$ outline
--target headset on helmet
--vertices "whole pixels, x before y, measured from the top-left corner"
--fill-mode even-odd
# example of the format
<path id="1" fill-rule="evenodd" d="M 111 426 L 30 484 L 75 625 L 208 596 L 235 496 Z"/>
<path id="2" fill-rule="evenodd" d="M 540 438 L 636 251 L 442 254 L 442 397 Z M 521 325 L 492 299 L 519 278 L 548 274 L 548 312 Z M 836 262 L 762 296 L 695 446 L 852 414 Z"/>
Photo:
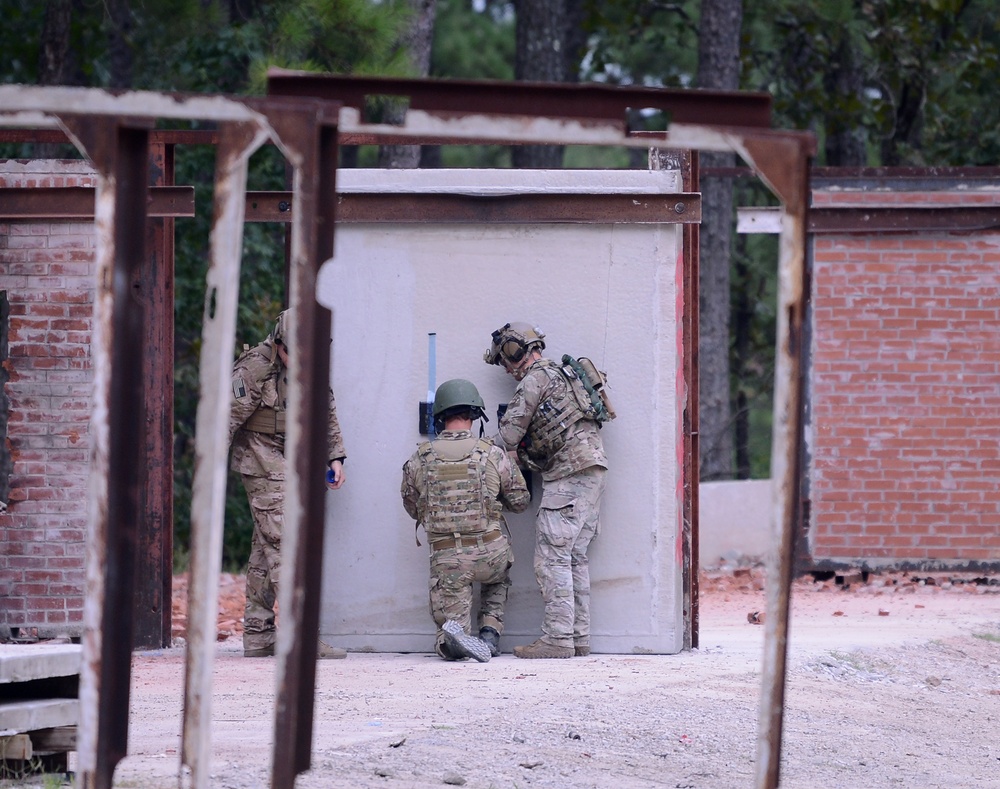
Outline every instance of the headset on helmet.
<path id="1" fill-rule="evenodd" d="M 544 340 L 545 334 L 537 328 L 523 322 L 508 323 L 492 333 L 492 342 L 491 346 L 484 355 L 484 359 L 488 364 L 501 365 L 504 361 L 514 364 L 519 363 L 527 353 L 534 349 L 543 350 L 545 346 Z"/>

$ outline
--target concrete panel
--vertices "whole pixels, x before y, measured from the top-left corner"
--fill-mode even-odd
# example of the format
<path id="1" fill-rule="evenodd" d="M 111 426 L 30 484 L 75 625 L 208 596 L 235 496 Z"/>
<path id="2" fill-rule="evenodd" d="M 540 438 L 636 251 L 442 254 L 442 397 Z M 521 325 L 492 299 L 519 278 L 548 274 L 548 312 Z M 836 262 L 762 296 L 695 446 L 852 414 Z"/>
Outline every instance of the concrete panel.
<path id="1" fill-rule="evenodd" d="M 700 483 L 699 489 L 699 551 L 700 563 L 703 568 L 717 567 L 723 563 L 745 565 L 765 560 L 769 545 L 772 504 L 772 486 L 770 480 L 741 480 L 733 481 Z"/>
<path id="2" fill-rule="evenodd" d="M 682 646 L 680 518 L 680 417 L 680 232 L 674 225 L 450 225 L 338 225 L 335 256 L 320 273 L 319 299 L 333 310 L 332 377 L 349 456 L 345 488 L 330 494 L 321 629 L 324 639 L 339 646 L 385 651 L 430 651 L 435 633 L 428 606 L 428 548 L 415 545 L 414 526 L 402 507 L 399 495 L 402 465 L 422 439 L 418 432 L 418 404 L 428 393 L 428 333 L 436 333 L 435 384 L 454 377 L 470 378 L 480 389 L 490 414 L 487 435 L 496 431 L 496 405 L 508 402 L 516 381 L 481 360 L 493 330 L 513 319 L 535 323 L 547 334 L 547 357 L 588 356 L 607 373 L 618 418 L 604 429 L 611 468 L 602 516 L 603 530 L 591 549 L 593 650 L 608 653 L 674 653 Z M 549 191 L 680 191 L 675 173 L 612 171 L 343 171 L 338 173 L 340 191 Z M 543 608 L 533 572 L 534 514 L 541 495 L 539 479 L 528 512 L 508 517 L 515 555 L 503 648 L 533 640 L 539 634 Z"/>

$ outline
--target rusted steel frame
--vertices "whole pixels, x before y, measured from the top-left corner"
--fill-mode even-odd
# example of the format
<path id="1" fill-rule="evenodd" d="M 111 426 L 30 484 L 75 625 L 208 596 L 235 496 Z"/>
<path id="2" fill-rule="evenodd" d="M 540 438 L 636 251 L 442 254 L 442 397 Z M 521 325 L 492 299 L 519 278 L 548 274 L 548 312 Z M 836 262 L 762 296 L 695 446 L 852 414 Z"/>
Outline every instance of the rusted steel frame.
<path id="1" fill-rule="evenodd" d="M 143 346 L 147 318 L 143 302 L 134 297 L 145 255 L 146 200 L 149 128 L 135 128 L 136 119 L 67 117 L 62 120 L 99 171 L 95 219 L 97 242 L 97 282 L 93 344 L 95 392 L 91 432 L 90 525 L 87 542 L 86 594 L 84 605 L 84 660 L 81 670 L 81 711 L 78 772 L 82 789 L 110 789 L 116 763 L 125 756 L 127 747 L 137 531 L 144 518 L 140 470 L 145 463 L 144 384 L 142 372 Z"/>
<path id="2" fill-rule="evenodd" d="M 0 143 L 72 143 L 68 135 L 61 129 L 17 128 L 12 129 L 0 129 Z M 215 145 L 218 141 L 218 136 L 215 130 L 151 130 L 150 135 L 150 144 L 155 145 L 198 144 Z"/>
<path id="3" fill-rule="evenodd" d="M 956 206 L 904 205 L 869 207 L 855 206 L 828 206 L 810 208 L 808 232 L 813 235 L 831 234 L 840 235 L 858 233 L 864 234 L 922 232 L 976 232 L 1000 227 L 1000 206 Z M 739 232 L 756 233 L 779 233 L 782 209 L 778 207 L 740 208 L 739 215 Z"/>
<path id="4" fill-rule="evenodd" d="M 277 789 L 294 786 L 295 775 L 310 768 L 313 731 L 314 693 L 318 642 L 326 495 L 325 470 L 328 460 L 327 429 L 329 410 L 331 313 L 315 300 L 319 267 L 333 255 L 334 214 L 336 206 L 337 122 L 339 106 L 316 102 L 311 112 L 293 107 L 267 110 L 280 147 L 293 166 L 297 210 L 291 226 L 290 305 L 296 312 L 290 361 L 289 422 L 286 437 L 286 456 L 290 463 L 285 499 L 282 543 L 283 571 L 279 597 L 283 625 L 278 632 L 279 679 L 276 706 L 271 785 Z"/>
<path id="5" fill-rule="evenodd" d="M 199 367 L 199 396 L 196 419 L 195 468 L 192 488 L 190 577 L 181 766 L 187 768 L 186 785 L 199 789 L 208 788 L 211 771 L 211 727 L 212 671 L 215 653 L 220 569 L 222 555 L 233 353 L 238 300 L 247 174 L 250 155 L 268 139 L 270 131 L 264 123 L 229 123 L 219 124 L 215 177 L 213 219 Z"/>
<path id="6" fill-rule="evenodd" d="M 793 578 L 795 534 L 799 520 L 801 443 L 803 423 L 802 402 L 803 378 L 803 320 L 808 297 L 806 276 L 806 232 L 809 210 L 808 165 L 814 151 L 814 141 L 800 135 L 778 133 L 749 136 L 736 143 L 737 152 L 757 169 L 763 179 L 784 204 L 779 252 L 777 331 L 771 473 L 772 485 L 771 549 L 767 558 L 767 613 L 757 747 L 755 788 L 773 789 L 779 785 L 785 689 L 791 583 Z"/>
<path id="7" fill-rule="evenodd" d="M 827 207 L 811 208 L 809 215 L 809 232 L 813 234 L 879 233 L 906 232 L 963 232 L 987 230 L 1000 227 L 1000 206 L 923 206 L 901 205 L 893 207 Z"/>
<path id="8" fill-rule="evenodd" d="M 497 81 L 403 79 L 312 74 L 272 69 L 268 73 L 268 95 L 312 96 L 339 101 L 363 112 L 367 96 L 407 97 L 411 110 L 468 115 L 479 113 L 491 113 L 542 117 L 608 120 L 625 124 L 627 110 L 653 108 L 665 111 L 672 122 L 705 125 L 737 125 L 769 129 L 771 122 L 771 96 L 765 93 L 649 88 L 583 83 L 567 84 Z"/>
<path id="9" fill-rule="evenodd" d="M 10 218 L 23 219 L 78 219 L 91 220 L 94 216 L 95 189 L 91 187 L 0 187 L 0 215 Z M 147 216 L 152 218 L 167 217 L 194 217 L 194 188 L 190 186 L 153 186 L 147 192 Z"/>
<path id="10" fill-rule="evenodd" d="M 686 259 L 685 274 L 685 312 L 682 325 L 685 332 L 685 342 L 688 388 L 685 433 L 688 443 L 685 461 L 692 540 L 691 567 L 691 649 L 698 648 L 700 644 L 700 434 L 699 386 L 700 308 L 700 224 L 683 226 Z M 684 177 L 683 188 L 687 191 L 700 192 L 700 154 L 696 151 L 692 151 L 686 168 L 682 172 Z"/>
<path id="11" fill-rule="evenodd" d="M 698 223 L 701 219 L 700 195 L 687 193 L 669 194 L 531 194 L 483 196 L 450 194 L 418 194 L 342 193 L 337 196 L 337 222 L 342 223 L 525 223 Z M 252 192 L 247 194 L 247 221 L 289 222 L 292 216 L 292 197 L 290 192 Z"/>
<path id="12" fill-rule="evenodd" d="M 137 583 L 133 606 L 135 610 L 133 646 L 138 649 L 160 649 L 170 645 L 171 637 L 173 546 L 173 379 L 174 275 L 172 219 L 150 219 L 147 210 L 146 235 L 146 257 L 142 262 L 139 281 L 133 292 L 142 303 L 146 315 L 145 334 L 142 339 L 146 437 L 144 444 L 145 462 L 141 468 L 143 525 L 138 531 Z M 149 177 L 146 184 L 173 184 L 172 147 L 150 142 Z"/>

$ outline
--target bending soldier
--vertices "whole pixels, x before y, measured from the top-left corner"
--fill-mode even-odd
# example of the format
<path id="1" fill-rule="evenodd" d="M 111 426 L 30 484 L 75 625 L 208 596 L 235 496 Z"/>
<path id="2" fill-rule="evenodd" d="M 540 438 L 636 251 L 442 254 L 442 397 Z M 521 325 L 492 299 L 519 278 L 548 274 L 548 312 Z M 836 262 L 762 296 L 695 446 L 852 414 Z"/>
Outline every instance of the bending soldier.
<path id="1" fill-rule="evenodd" d="M 471 435 L 473 421 L 485 418 L 483 400 L 472 382 L 456 378 L 442 383 L 434 395 L 433 414 L 439 435 L 435 440 L 422 443 L 404 465 L 401 492 L 404 509 L 425 530 L 430 544 L 430 610 L 438 629 L 434 651 L 447 661 L 472 657 L 483 663 L 499 653 L 499 638 L 503 631 L 504 609 L 510 584 L 509 573 L 513 558 L 501 509 L 505 506 L 516 513 L 525 509 L 530 498 L 522 474 L 505 452 L 488 441 Z M 473 583 L 480 583 L 480 607 L 476 621 L 478 638 L 472 635 Z"/>
<path id="2" fill-rule="evenodd" d="M 612 417 L 613 412 L 602 409 L 597 392 L 590 384 L 585 391 L 580 377 L 566 363 L 579 366 L 577 361 L 565 356 L 563 366 L 542 356 L 544 334 L 525 323 L 509 323 L 493 333 L 492 344 L 484 357 L 487 363 L 503 366 L 519 383 L 500 421 L 496 442 L 511 451 L 517 451 L 519 459 L 529 469 L 542 472 L 543 494 L 536 518 L 536 540 L 534 568 L 545 606 L 541 637 L 531 644 L 515 647 L 514 654 L 521 658 L 564 658 L 590 655 L 590 582 L 587 550 L 599 531 L 601 499 L 605 489 L 608 463 L 599 429 L 600 419 Z"/>
<path id="3" fill-rule="evenodd" d="M 279 314 L 273 330 L 262 343 L 244 351 L 235 363 L 232 377 L 234 397 L 231 408 L 229 437 L 232 448 L 231 467 L 242 475 L 254 523 L 251 550 L 247 569 L 244 623 L 244 655 L 250 658 L 274 655 L 276 639 L 274 608 L 279 581 L 285 481 L 285 429 L 289 355 L 288 342 L 293 315 L 290 309 Z M 345 452 L 332 390 L 329 399 L 329 465 L 334 481 L 326 484 L 331 491 L 340 488 L 344 481 Z M 320 657 L 345 657 L 346 651 L 320 644 Z"/>

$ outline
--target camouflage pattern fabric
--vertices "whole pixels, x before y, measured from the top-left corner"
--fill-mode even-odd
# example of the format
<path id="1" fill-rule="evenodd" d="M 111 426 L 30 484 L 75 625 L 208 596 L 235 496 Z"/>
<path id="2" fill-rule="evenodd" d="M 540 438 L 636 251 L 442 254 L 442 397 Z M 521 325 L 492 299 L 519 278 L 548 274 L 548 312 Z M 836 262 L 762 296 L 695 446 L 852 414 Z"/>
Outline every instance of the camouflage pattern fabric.
<path id="1" fill-rule="evenodd" d="M 517 387 L 499 424 L 499 434 L 506 447 L 515 449 L 530 431 L 533 421 L 544 418 L 539 412 L 550 401 L 564 403 L 574 400 L 567 381 L 560 375 L 550 376 L 545 369 L 555 363 L 545 359 L 539 359 L 532 364 Z M 578 419 L 566 429 L 559 447 L 551 456 L 538 458 L 538 465 L 541 470 L 543 482 L 560 479 L 592 466 L 607 468 L 608 463 L 598 423 L 591 419 Z"/>
<path id="2" fill-rule="evenodd" d="M 545 603 L 541 641 L 560 647 L 590 646 L 590 588 L 588 548 L 599 532 L 601 499 L 605 490 L 608 462 L 597 422 L 587 417 L 569 424 L 553 452 L 536 460 L 542 471 L 543 495 L 536 518 L 536 545 L 533 568 Z M 534 420 L 546 420 L 545 409 L 549 400 L 561 405 L 571 396 L 569 385 L 562 376 L 548 374 L 554 362 L 541 358 L 532 363 L 519 384 L 499 424 L 499 439 L 509 448 L 515 448 L 531 432 Z"/>
<path id="3" fill-rule="evenodd" d="M 275 643 L 274 604 L 277 597 L 284 501 L 285 471 L 285 436 L 283 432 L 269 433 L 246 429 L 246 422 L 258 409 L 268 408 L 283 412 L 287 405 L 287 371 L 278 358 L 269 340 L 241 354 L 235 365 L 232 378 L 233 386 L 229 433 L 232 450 L 231 468 L 241 473 L 254 523 L 251 552 L 247 569 L 247 598 L 244 619 L 244 649 L 267 648 Z M 334 396 L 331 390 L 328 429 L 329 459 L 346 457 Z"/>
<path id="4" fill-rule="evenodd" d="M 467 633 L 472 632 L 472 613 L 473 583 L 480 583 L 480 609 L 476 618 L 477 630 L 487 626 L 503 633 L 503 612 L 509 587 L 509 570 L 513 562 L 513 554 L 506 536 L 502 533 L 506 526 L 501 512 L 485 503 L 498 501 L 509 510 L 519 512 L 525 510 L 530 498 L 523 476 L 504 451 L 494 446 L 486 446 L 486 463 L 481 464 L 475 449 L 484 445 L 467 431 L 444 431 L 433 443 L 434 452 L 429 453 L 421 446 L 404 464 L 400 491 L 404 510 L 425 529 L 431 544 L 429 593 L 431 614 L 438 627 L 434 650 L 444 658 L 441 648 L 444 637 L 441 627 L 445 621 L 454 620 L 461 624 Z M 447 491 L 432 490 L 428 482 L 428 464 L 446 463 L 460 467 L 463 459 L 469 464 L 483 465 L 477 496 L 481 505 L 471 511 L 468 502 L 468 476 L 456 474 L 454 485 L 463 492 L 456 503 L 463 516 L 481 523 L 482 512 L 488 513 L 489 521 L 486 529 L 478 534 L 471 533 L 439 502 L 428 502 L 428 495 L 447 497 Z M 462 547 L 435 548 L 434 543 L 456 534 L 462 534 Z M 486 535 L 499 537 L 488 542 L 481 539 Z"/>
<path id="5" fill-rule="evenodd" d="M 590 646 L 590 585 L 588 549 L 600 530 L 600 504 L 606 485 L 606 469 L 593 466 L 578 473 L 544 485 L 543 495 L 536 521 L 536 541 L 534 568 L 544 603 L 543 635 L 541 640 L 561 647 Z"/>
<path id="6" fill-rule="evenodd" d="M 515 558 L 506 535 L 480 546 L 436 550 L 431 554 L 429 594 L 431 615 L 438 627 L 434 650 L 443 657 L 440 647 L 445 638 L 440 626 L 450 619 L 459 622 L 467 634 L 476 633 L 483 627 L 491 627 L 502 635 L 504 628 L 504 609 L 510 585 L 509 572 Z M 473 583 L 480 583 L 480 604 L 474 631 L 472 619 Z"/>

